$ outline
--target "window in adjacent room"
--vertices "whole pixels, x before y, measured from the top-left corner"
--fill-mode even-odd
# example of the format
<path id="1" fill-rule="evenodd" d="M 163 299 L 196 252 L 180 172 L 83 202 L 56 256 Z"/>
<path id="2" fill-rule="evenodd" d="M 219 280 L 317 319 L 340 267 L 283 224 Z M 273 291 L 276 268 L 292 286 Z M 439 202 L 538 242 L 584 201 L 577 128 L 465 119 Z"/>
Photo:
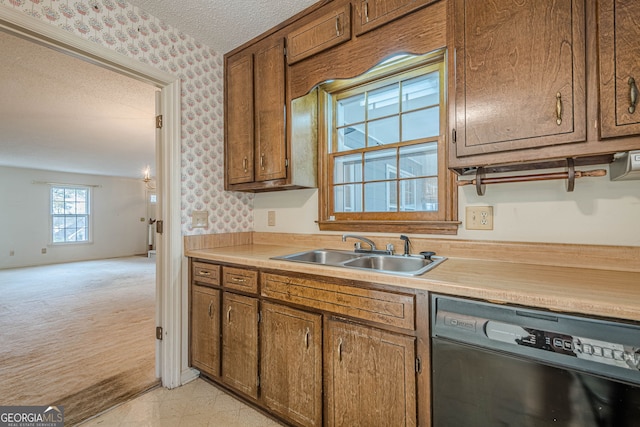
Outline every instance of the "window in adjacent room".
<path id="1" fill-rule="evenodd" d="M 321 89 L 325 127 L 322 146 L 320 199 L 321 203 L 320 230 L 396 231 L 451 234 L 456 232 L 458 222 L 454 220 L 455 195 L 452 176 L 446 167 L 446 152 L 444 132 L 446 122 L 444 57 L 441 53 L 419 58 L 406 56 L 387 61 L 365 75 L 354 79 L 326 83 Z"/>
<path id="2" fill-rule="evenodd" d="M 51 240 L 53 244 L 90 242 L 90 203 L 91 191 L 90 187 L 72 186 L 51 186 Z"/>

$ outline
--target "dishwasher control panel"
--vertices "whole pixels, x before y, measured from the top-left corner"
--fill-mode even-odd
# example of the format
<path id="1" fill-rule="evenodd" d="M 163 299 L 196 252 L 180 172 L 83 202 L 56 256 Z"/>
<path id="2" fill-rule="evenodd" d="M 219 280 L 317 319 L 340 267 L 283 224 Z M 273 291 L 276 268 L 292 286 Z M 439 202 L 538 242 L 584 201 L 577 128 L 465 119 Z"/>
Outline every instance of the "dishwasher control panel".
<path id="1" fill-rule="evenodd" d="M 431 330 L 433 338 L 444 338 L 467 344 L 533 358 L 553 364 L 569 366 L 640 383 L 640 325 L 616 322 L 519 307 L 513 307 L 481 301 L 468 300 L 461 298 L 441 296 L 432 296 Z"/>

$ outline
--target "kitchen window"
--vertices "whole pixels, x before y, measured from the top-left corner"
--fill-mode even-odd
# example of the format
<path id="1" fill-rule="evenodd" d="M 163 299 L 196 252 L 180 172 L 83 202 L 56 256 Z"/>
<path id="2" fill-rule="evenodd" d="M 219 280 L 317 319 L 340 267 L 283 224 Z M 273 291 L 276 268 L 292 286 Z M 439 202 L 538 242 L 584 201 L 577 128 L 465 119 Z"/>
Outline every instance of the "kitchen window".
<path id="1" fill-rule="evenodd" d="M 90 242 L 90 205 L 91 191 L 90 187 L 78 186 L 51 186 L 51 204 L 50 208 L 51 218 L 51 242 L 54 244 L 77 243 Z"/>
<path id="2" fill-rule="evenodd" d="M 321 108 L 320 121 L 326 125 L 321 128 L 320 141 L 322 155 L 320 159 L 321 182 L 320 189 L 320 230 L 389 231 L 456 234 L 457 226 L 452 174 L 446 169 L 446 150 L 444 135 L 446 124 L 444 55 L 441 52 L 423 57 L 403 56 L 386 61 L 361 77 L 327 83 L 320 87 Z"/>

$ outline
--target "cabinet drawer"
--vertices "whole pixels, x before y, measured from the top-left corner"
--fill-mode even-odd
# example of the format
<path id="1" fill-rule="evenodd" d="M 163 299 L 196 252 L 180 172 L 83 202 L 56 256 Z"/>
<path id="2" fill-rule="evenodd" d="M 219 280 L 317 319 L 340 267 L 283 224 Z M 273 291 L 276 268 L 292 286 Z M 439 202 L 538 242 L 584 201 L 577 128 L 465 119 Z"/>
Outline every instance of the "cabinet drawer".
<path id="1" fill-rule="evenodd" d="M 206 263 L 196 262 L 192 262 L 192 281 L 202 283 L 213 285 L 220 285 L 220 266 Z"/>
<path id="2" fill-rule="evenodd" d="M 434 2 L 436 0 L 360 0 L 355 2 L 356 11 L 354 18 L 354 34 L 358 36 L 405 15 L 421 7 Z"/>
<path id="3" fill-rule="evenodd" d="M 340 8 L 325 14 L 319 18 L 300 28 L 294 31 L 287 36 L 287 63 L 292 64 L 350 39 L 351 35 L 350 12 L 350 3 Z"/>
<path id="4" fill-rule="evenodd" d="M 230 267 L 225 267 L 223 270 L 223 286 L 227 288 L 232 289 L 253 293 L 258 293 L 258 272 L 256 271 Z"/>
<path id="5" fill-rule="evenodd" d="M 264 273 L 261 282 L 263 296 L 287 302 L 366 320 L 411 330 L 415 330 L 415 299 L 413 295 L 395 293 L 340 285 L 308 279 L 296 278 L 281 275 Z"/>

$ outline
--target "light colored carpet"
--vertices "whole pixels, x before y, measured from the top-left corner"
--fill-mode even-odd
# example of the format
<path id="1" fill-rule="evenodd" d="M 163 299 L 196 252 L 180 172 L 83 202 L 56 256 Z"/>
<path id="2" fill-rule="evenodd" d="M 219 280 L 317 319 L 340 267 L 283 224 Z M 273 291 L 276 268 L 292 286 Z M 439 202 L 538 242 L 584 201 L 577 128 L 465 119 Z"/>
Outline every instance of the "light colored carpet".
<path id="1" fill-rule="evenodd" d="M 0 270 L 0 405 L 63 405 L 65 410 L 65 425 L 73 425 L 158 384 L 155 374 L 155 259 L 143 257 L 121 258 L 14 269 Z"/>

